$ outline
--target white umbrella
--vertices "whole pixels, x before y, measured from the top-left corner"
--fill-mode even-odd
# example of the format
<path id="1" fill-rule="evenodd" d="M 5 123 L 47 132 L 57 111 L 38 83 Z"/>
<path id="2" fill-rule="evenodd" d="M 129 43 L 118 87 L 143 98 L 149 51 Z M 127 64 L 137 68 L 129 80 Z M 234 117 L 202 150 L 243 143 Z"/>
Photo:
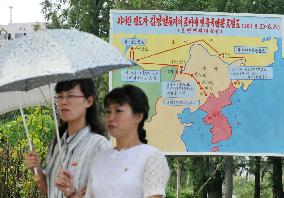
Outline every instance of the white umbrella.
<path id="1" fill-rule="evenodd" d="M 57 30 L 44 30 L 12 41 L 6 46 L 0 48 L 0 92 L 5 91 L 25 91 L 51 83 L 69 79 L 72 78 L 92 78 L 114 69 L 133 65 L 134 64 L 127 60 L 113 46 L 101 39 L 91 34 L 74 30 L 61 29 Z"/>
<path id="2" fill-rule="evenodd" d="M 8 111 L 13 110 L 19 107 L 22 115 L 30 148 L 32 148 L 22 108 L 23 107 L 31 106 L 45 103 L 51 99 L 53 110 L 53 114 L 55 118 L 56 134 L 58 141 L 60 152 L 61 154 L 61 148 L 53 97 L 53 88 L 49 85 L 59 81 L 77 78 L 93 78 L 114 69 L 135 65 L 126 59 L 113 46 L 99 38 L 91 34 L 75 30 L 59 29 L 57 30 L 43 30 L 10 42 L 7 46 L 0 48 L 0 100 L 3 105 L 0 106 L 0 113 L 4 113 Z M 62 155 L 61 160 L 63 165 Z"/>

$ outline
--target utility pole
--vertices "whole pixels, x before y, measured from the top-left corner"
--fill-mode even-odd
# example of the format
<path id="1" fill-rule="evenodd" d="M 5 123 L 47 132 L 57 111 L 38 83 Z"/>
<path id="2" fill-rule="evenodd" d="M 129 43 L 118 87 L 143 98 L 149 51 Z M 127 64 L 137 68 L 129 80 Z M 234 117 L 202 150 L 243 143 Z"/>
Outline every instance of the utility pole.
<path id="1" fill-rule="evenodd" d="M 11 5 L 9 6 L 10 12 L 10 19 L 9 23 L 12 23 L 12 12 L 13 6 Z"/>
<path id="2" fill-rule="evenodd" d="M 181 197 L 179 196 L 180 190 L 180 175 L 181 177 L 180 168 L 179 158 L 177 155 L 176 160 L 177 160 L 176 169 L 176 183 L 177 181 L 176 186 L 176 198 L 177 198 Z"/>

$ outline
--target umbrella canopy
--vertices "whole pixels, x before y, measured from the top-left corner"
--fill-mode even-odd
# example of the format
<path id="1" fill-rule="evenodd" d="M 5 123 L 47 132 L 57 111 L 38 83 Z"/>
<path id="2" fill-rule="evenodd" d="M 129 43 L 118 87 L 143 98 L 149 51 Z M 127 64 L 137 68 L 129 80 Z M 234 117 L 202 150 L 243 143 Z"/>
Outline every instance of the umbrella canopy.
<path id="1" fill-rule="evenodd" d="M 21 103 L 23 107 L 46 104 L 50 99 L 48 84 L 70 79 L 79 78 L 92 78 L 115 69 L 134 65 L 135 64 L 127 60 L 120 54 L 116 48 L 103 40 L 91 34 L 75 30 L 65 29 L 56 29 L 52 30 L 43 30 L 9 42 L 7 46 L 0 48 L 0 115 L 13 110 L 18 109 L 18 104 L 13 91 L 24 91 L 18 93 Z"/>
<path id="2" fill-rule="evenodd" d="M 32 106 L 44 103 L 51 99 L 55 121 L 57 142 L 59 146 L 61 162 L 63 167 L 63 160 L 60 140 L 53 96 L 53 89 L 50 84 L 60 81 L 78 78 L 93 78 L 114 69 L 135 65 L 126 59 L 113 46 L 99 38 L 91 34 L 75 30 L 65 29 L 58 30 L 45 30 L 34 33 L 28 36 L 22 37 L 13 41 L 9 42 L 7 46 L 0 48 L 0 100 L 2 104 L 0 108 L 0 113 L 2 113 L 19 108 L 22 116 L 30 149 L 32 150 L 32 147 L 22 107 Z M 37 174 L 36 168 L 35 173 Z"/>
<path id="3" fill-rule="evenodd" d="M 80 78 L 92 78 L 112 70 L 123 67 L 131 66 L 134 64 L 127 60 L 120 54 L 116 48 L 103 40 L 91 34 L 75 30 L 65 29 L 59 29 L 57 30 L 43 30 L 10 42 L 7 46 L 0 48 L 0 92 L 7 91 L 25 91 L 51 83 L 69 79 Z"/>
<path id="4" fill-rule="evenodd" d="M 40 87 L 32 89 L 28 91 L 21 91 L 17 92 L 18 96 L 19 96 L 22 107 L 30 107 L 40 105 L 46 105 L 50 104 L 50 93 L 49 85 L 45 85 Z M 19 109 L 19 106 L 15 97 L 15 93 L 14 91 L 11 91 L 7 92 L 0 92 L 0 114 L 2 114 L 15 110 Z M 54 90 L 54 85 L 56 84 L 51 84 L 51 89 Z"/>

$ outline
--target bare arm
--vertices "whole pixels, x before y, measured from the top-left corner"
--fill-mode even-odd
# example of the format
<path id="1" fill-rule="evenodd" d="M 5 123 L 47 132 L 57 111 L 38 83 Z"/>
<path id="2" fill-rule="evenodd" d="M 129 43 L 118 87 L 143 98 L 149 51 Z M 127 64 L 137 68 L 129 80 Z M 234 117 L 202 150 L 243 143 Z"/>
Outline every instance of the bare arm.
<path id="1" fill-rule="evenodd" d="M 47 195 L 47 190 L 46 177 L 43 172 L 41 167 L 40 166 L 40 161 L 36 153 L 37 152 L 31 151 L 26 154 L 26 166 L 33 172 L 34 176 L 34 180 L 38 187 L 40 191 Z M 37 169 L 37 175 L 35 175 L 34 170 L 35 167 Z"/>
<path id="2" fill-rule="evenodd" d="M 44 193 L 46 196 L 47 194 L 47 190 L 46 177 L 43 173 L 42 170 L 40 171 L 38 171 L 38 175 L 34 175 L 34 180 L 38 187 L 40 191 Z"/>

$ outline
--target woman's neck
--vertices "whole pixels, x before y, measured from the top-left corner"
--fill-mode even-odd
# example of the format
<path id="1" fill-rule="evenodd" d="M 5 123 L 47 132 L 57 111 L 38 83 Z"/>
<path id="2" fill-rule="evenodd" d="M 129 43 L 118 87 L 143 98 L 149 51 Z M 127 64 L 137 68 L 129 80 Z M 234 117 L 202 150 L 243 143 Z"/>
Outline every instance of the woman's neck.
<path id="1" fill-rule="evenodd" d="M 87 124 L 85 120 L 84 122 L 68 122 L 68 129 L 67 127 L 68 135 L 70 136 L 74 135 L 74 134 L 79 132 L 81 129 L 85 128 Z"/>
<path id="2" fill-rule="evenodd" d="M 138 137 L 125 137 L 127 138 L 123 137 L 125 138 L 116 138 L 116 145 L 115 149 L 119 150 L 123 149 L 127 149 L 138 145 L 142 144 Z"/>

